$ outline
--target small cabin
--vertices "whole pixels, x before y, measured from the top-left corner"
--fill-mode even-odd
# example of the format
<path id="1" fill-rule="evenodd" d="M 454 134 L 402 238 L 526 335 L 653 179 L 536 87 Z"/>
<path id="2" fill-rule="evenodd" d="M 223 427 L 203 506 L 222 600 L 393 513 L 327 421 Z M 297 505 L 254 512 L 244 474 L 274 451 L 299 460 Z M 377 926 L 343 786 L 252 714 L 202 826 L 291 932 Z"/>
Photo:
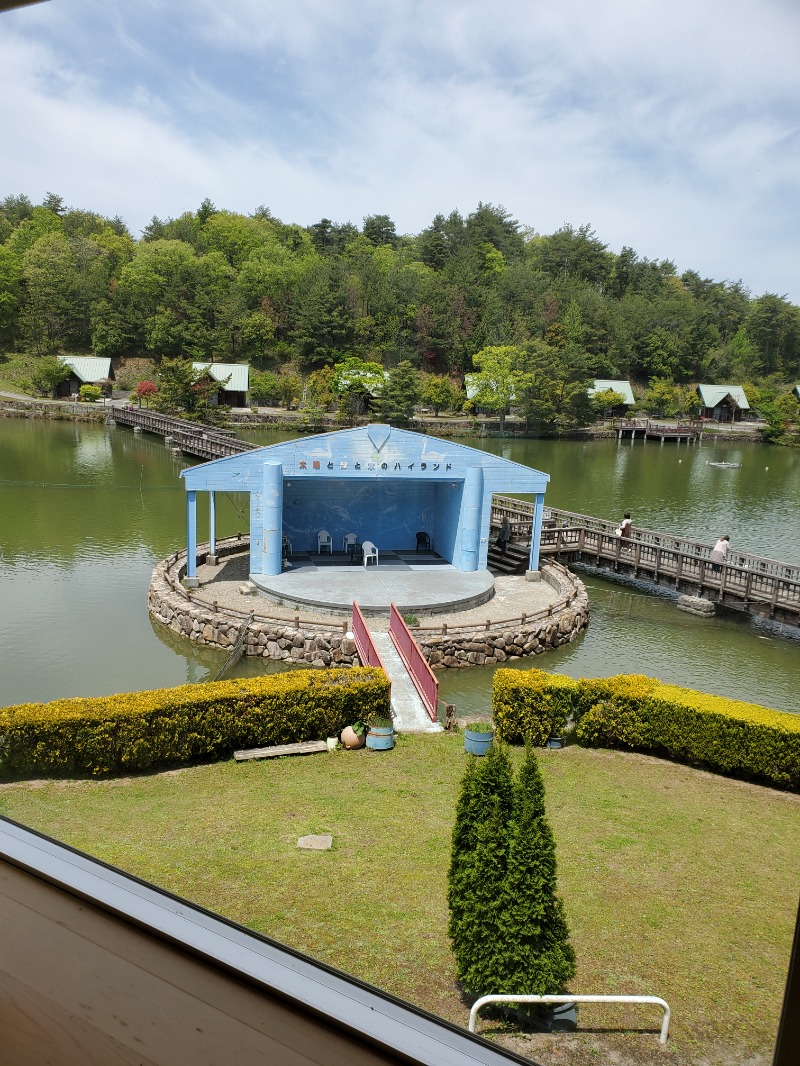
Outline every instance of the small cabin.
<path id="1" fill-rule="evenodd" d="M 110 358 L 87 356 L 60 355 L 57 359 L 70 369 L 70 376 L 56 386 L 55 394 L 57 398 L 68 398 L 79 393 L 81 385 L 88 384 L 100 387 L 104 396 L 111 397 L 113 374 Z"/>
<path id="2" fill-rule="evenodd" d="M 701 403 L 699 414 L 701 418 L 712 419 L 719 422 L 727 422 L 731 423 L 741 420 L 743 413 L 750 411 L 750 405 L 742 387 L 733 385 L 713 385 L 701 384 L 697 387 Z"/>
<path id="3" fill-rule="evenodd" d="M 219 389 L 212 396 L 211 401 L 212 405 L 239 407 L 246 407 L 248 403 L 247 396 L 249 389 L 249 364 L 211 363 L 194 362 L 192 366 L 199 379 L 203 377 L 208 377 L 219 383 Z"/>
<path id="4" fill-rule="evenodd" d="M 595 379 L 593 387 L 587 390 L 590 397 L 609 391 L 613 391 L 624 398 L 622 402 L 604 412 L 605 417 L 626 417 L 631 409 L 636 403 L 630 382 L 624 379 L 619 380 L 609 379 Z"/>

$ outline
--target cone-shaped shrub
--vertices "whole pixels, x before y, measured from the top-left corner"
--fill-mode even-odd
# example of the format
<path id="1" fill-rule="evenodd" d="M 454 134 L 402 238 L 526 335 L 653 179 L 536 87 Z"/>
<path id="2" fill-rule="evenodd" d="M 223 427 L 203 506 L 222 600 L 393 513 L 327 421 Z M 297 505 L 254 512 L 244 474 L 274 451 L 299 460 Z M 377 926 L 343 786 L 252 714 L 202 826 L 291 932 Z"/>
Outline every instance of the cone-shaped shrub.
<path id="1" fill-rule="evenodd" d="M 448 901 L 450 910 L 449 935 L 456 960 L 458 980 L 473 995 L 496 993 L 559 993 L 574 974 L 575 964 L 562 904 L 556 893 L 555 842 L 545 816 L 543 785 L 533 750 L 529 747 L 516 784 L 505 746 L 496 743 L 484 759 L 470 758 L 457 807 L 449 876 Z"/>
<path id="2" fill-rule="evenodd" d="M 516 994 L 553 994 L 562 990 L 575 973 L 575 961 L 561 899 L 557 896 L 555 842 L 545 812 L 544 787 L 533 747 L 526 744 L 526 751 L 515 788 L 514 810 L 509 843 L 509 856 L 505 898 L 509 939 L 507 951 L 507 979 Z"/>
<path id="3" fill-rule="evenodd" d="M 513 805 L 513 779 L 506 746 L 496 744 L 481 758 L 470 756 L 457 807 L 449 875 L 448 902 L 450 910 L 449 933 L 457 963 L 458 978 L 464 987 L 471 989 L 484 986 L 487 980 L 491 982 L 493 959 L 492 943 L 496 938 L 503 920 L 503 888 L 506 875 L 509 828 Z"/>

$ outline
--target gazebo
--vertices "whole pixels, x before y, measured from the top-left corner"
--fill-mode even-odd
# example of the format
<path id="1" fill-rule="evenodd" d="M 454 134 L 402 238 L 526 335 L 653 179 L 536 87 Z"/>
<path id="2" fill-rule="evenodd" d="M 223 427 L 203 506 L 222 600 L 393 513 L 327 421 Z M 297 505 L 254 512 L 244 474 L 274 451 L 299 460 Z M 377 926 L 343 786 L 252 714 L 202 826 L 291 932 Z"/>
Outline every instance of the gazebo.
<path id="1" fill-rule="evenodd" d="M 216 492 L 248 492 L 250 499 L 250 579 L 262 589 L 284 571 L 285 545 L 319 559 L 319 533 L 324 529 L 345 564 L 344 539 L 349 532 L 379 547 L 378 571 L 388 554 L 416 552 L 419 532 L 427 535 L 437 557 L 461 575 L 486 570 L 493 492 L 530 494 L 535 497 L 529 569 L 537 572 L 545 491 L 550 475 L 459 443 L 378 424 L 322 434 L 256 449 L 182 470 L 187 496 L 187 585 L 197 585 L 197 492 L 209 493 L 209 551 L 212 559 L 216 553 L 215 500 Z"/>

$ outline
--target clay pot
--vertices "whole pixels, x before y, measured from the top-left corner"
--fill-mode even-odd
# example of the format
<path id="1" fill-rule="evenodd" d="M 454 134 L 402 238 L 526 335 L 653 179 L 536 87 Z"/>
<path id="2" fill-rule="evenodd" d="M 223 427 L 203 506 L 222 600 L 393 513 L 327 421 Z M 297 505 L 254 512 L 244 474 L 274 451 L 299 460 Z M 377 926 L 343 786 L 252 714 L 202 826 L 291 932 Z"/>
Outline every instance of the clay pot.
<path id="1" fill-rule="evenodd" d="M 366 730 L 359 736 L 352 727 L 348 725 L 343 730 L 340 736 L 341 742 L 346 749 L 354 749 L 361 748 L 366 743 Z"/>

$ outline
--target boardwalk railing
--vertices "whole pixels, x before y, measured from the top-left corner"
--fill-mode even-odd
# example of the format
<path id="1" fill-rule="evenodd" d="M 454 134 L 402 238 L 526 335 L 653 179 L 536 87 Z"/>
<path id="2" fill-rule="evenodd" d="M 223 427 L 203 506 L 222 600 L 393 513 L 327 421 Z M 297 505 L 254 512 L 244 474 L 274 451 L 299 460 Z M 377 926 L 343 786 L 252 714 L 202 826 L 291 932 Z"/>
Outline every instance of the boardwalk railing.
<path id="1" fill-rule="evenodd" d="M 184 452 L 206 459 L 216 459 L 253 450 L 257 446 L 235 436 L 233 431 L 209 426 L 131 406 L 116 406 L 108 410 L 108 421 L 131 426 L 168 438 Z"/>
<path id="2" fill-rule="evenodd" d="M 732 549 L 718 571 L 711 559 L 712 546 L 694 540 L 636 527 L 631 537 L 623 539 L 615 534 L 616 522 L 552 508 L 545 511 L 540 550 L 543 555 L 573 554 L 588 562 L 658 582 L 664 578 L 680 590 L 702 592 L 721 603 L 769 614 L 772 619 L 780 615 L 791 621 L 800 620 L 800 566 Z M 532 504 L 506 497 L 493 497 L 493 522 L 508 516 L 512 526 L 512 536 L 523 541 L 530 539 Z"/>
<path id="3" fill-rule="evenodd" d="M 363 666 L 372 666 L 380 668 L 389 676 L 381 659 L 357 602 L 353 600 L 353 608 L 351 626 L 359 657 Z"/>
<path id="4" fill-rule="evenodd" d="M 407 625 L 393 602 L 390 606 L 390 621 L 389 634 L 432 721 L 437 721 L 438 692 L 439 683 Z"/>

